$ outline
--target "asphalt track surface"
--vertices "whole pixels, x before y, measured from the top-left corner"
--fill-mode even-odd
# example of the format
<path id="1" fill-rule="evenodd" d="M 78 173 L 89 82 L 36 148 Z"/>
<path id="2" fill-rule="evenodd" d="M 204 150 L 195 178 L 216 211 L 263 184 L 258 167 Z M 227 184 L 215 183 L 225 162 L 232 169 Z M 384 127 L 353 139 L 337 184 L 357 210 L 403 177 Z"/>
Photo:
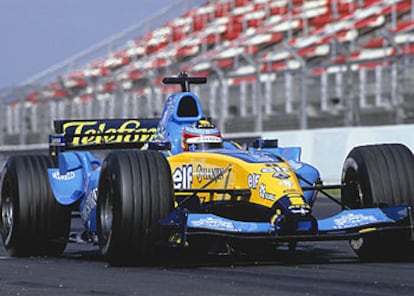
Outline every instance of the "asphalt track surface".
<path id="1" fill-rule="evenodd" d="M 110 267 L 101 256 L 96 246 L 82 244 L 69 244 L 61 258 L 9 258 L 1 244 L 0 249 L 0 296 L 7 295 L 216 295 L 247 295 L 251 296 L 264 295 L 414 295 L 414 247 L 411 257 L 399 262 L 360 262 L 346 242 L 313 242 L 299 243 L 297 250 L 293 255 L 284 247 L 270 257 L 255 258 L 239 256 L 235 257 L 226 256 L 188 259 L 185 255 L 175 256 L 158 265 L 138 267 Z M 315 215 L 326 216 L 338 210 L 337 206 L 325 199 L 319 199 L 315 208 Z M 75 220 L 72 228 L 78 228 Z"/>

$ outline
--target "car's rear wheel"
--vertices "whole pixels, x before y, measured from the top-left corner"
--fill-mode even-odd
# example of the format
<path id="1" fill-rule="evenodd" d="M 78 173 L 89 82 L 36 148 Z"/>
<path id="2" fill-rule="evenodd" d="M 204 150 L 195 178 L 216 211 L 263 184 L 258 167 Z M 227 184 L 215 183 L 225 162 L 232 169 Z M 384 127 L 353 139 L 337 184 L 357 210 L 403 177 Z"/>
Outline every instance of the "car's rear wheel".
<path id="1" fill-rule="evenodd" d="M 167 239 L 165 230 L 160 227 L 159 220 L 166 217 L 173 210 L 173 188 L 170 167 L 166 159 L 161 153 L 153 151 L 113 151 L 104 160 L 99 182 L 97 209 L 97 225 L 99 244 L 102 252 L 111 265 L 132 265 L 149 263 L 153 261 L 156 254 L 156 243 Z"/>
<path id="2" fill-rule="evenodd" d="M 393 206 L 401 204 L 405 204 L 414 205 L 414 158 L 412 152 L 405 146 L 401 144 L 382 144 L 378 145 L 361 146 L 353 148 L 345 160 L 342 173 L 342 179 L 343 187 L 341 193 L 341 200 L 344 205 L 350 208 L 367 208 Z M 361 259 L 366 260 L 390 259 L 396 256 L 404 253 L 402 249 L 405 247 L 409 236 L 409 232 L 378 233 L 367 234 L 356 239 L 350 241 L 351 246 Z"/>
<path id="3" fill-rule="evenodd" d="M 70 209 L 62 206 L 57 203 L 52 192 L 48 177 L 47 168 L 53 166 L 53 162 L 50 157 L 43 155 L 28 155 L 24 156 L 14 156 L 9 158 L 6 163 L 2 174 L 0 207 L 1 211 L 0 227 L 4 245 L 10 256 L 35 256 L 42 255 L 57 256 L 61 254 L 65 249 L 70 228 Z"/>

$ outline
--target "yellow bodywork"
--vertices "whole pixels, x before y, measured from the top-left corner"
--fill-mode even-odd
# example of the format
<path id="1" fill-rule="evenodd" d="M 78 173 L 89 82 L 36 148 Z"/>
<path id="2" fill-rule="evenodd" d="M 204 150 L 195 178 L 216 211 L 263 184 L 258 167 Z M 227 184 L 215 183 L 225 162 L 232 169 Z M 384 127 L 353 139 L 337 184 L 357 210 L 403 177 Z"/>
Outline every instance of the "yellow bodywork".
<path id="1" fill-rule="evenodd" d="M 283 196 L 288 196 L 290 201 L 290 208 L 296 208 L 300 209 L 306 207 L 301 187 L 295 174 L 289 164 L 285 161 L 275 162 L 276 161 L 262 162 L 248 162 L 233 156 L 219 153 L 199 152 L 188 152 L 168 157 L 170 165 L 175 189 L 197 189 L 201 188 L 210 189 L 250 189 L 251 193 L 248 202 L 254 204 L 270 208 Z M 231 198 L 230 194 L 217 193 L 213 194 L 203 193 L 198 194 L 202 203 L 224 201 Z"/>

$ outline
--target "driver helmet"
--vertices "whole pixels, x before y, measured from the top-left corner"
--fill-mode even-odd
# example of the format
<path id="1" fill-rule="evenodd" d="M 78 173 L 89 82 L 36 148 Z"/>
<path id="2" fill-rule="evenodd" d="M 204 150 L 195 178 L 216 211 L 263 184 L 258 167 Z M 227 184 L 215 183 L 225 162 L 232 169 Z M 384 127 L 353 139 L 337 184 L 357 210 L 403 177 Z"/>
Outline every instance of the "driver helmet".
<path id="1" fill-rule="evenodd" d="M 203 119 L 183 128 L 182 135 L 182 145 L 183 151 L 195 151 L 211 149 L 219 149 L 223 147 L 223 140 L 221 136 L 220 130 L 212 123 L 209 120 Z"/>

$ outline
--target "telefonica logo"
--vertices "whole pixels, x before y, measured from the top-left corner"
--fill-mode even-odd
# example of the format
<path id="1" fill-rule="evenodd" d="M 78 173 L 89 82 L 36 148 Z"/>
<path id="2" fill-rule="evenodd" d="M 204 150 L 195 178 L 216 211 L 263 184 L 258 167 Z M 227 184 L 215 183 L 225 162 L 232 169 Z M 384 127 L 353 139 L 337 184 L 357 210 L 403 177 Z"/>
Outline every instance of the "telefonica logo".
<path id="1" fill-rule="evenodd" d="M 117 127 L 108 127 L 107 122 L 89 121 L 72 121 L 66 122 L 63 126 L 64 133 L 68 135 L 73 135 L 72 145 L 80 145 L 114 143 L 131 143 L 148 141 L 157 128 L 152 128 L 140 127 L 142 123 L 138 120 L 127 120 Z"/>

